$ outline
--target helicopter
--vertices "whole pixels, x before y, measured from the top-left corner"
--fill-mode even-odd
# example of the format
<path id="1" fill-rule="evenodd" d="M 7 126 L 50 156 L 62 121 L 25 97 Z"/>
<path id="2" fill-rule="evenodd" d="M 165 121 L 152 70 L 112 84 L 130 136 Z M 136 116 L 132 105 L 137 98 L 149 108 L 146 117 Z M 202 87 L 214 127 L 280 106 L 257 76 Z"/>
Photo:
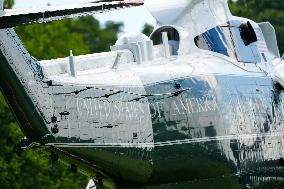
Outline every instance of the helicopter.
<path id="1" fill-rule="evenodd" d="M 233 16 L 229 9 L 227 0 L 133 0 L 119 1 L 102 0 L 79 5 L 26 10 L 4 10 L 2 5 L 0 15 L 0 83 L 1 89 L 19 124 L 26 137 L 21 143 L 23 149 L 45 148 L 51 152 L 52 161 L 59 160 L 71 166 L 71 170 L 78 170 L 92 178 L 87 188 L 161 188 L 194 188 L 219 189 L 265 187 L 270 188 L 276 184 L 283 185 L 284 171 L 284 60 L 280 56 L 274 27 L 268 22 L 257 23 L 250 19 Z M 70 52 L 70 57 L 37 61 L 24 47 L 13 28 L 17 26 L 46 23 L 52 21 L 86 15 L 145 5 L 158 23 L 150 37 L 140 33 L 128 33 L 123 35 L 110 47 L 111 51 L 86 55 L 75 56 Z"/>

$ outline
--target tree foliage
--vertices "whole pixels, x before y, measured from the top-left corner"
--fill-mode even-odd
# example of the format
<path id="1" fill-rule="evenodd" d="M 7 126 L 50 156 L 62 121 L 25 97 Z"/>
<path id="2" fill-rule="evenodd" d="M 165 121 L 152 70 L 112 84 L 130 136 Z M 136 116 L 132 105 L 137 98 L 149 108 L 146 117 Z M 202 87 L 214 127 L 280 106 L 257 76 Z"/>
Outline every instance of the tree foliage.
<path id="1" fill-rule="evenodd" d="M 65 57 L 69 55 L 69 50 L 73 50 L 74 54 L 77 55 L 92 53 L 97 52 L 108 51 L 110 45 L 114 44 L 117 39 L 117 33 L 121 31 L 122 23 L 107 22 L 103 28 L 100 25 L 99 21 L 92 16 L 88 16 L 86 17 L 81 17 L 77 19 L 68 19 L 54 22 L 46 24 L 34 25 L 23 27 L 19 27 L 16 29 L 17 33 L 26 47 L 32 55 L 41 60 L 54 58 Z"/>
<path id="2" fill-rule="evenodd" d="M 106 22 L 105 26 L 102 28 L 100 25 L 99 21 L 97 20 L 92 16 L 88 16 L 86 17 L 82 17 L 77 20 L 69 20 L 67 26 L 70 30 L 71 31 L 80 34 L 84 35 L 83 36 L 84 41 L 90 49 L 91 54 L 92 53 L 98 52 L 109 51 L 109 47 L 115 43 L 117 39 L 116 35 L 120 32 L 123 25 L 122 23 L 117 23 L 110 21 Z"/>
<path id="3" fill-rule="evenodd" d="M 142 32 L 143 33 L 148 36 L 150 36 L 150 35 L 153 31 L 154 30 L 154 26 L 153 26 L 150 24 L 146 23 L 143 27 Z"/>
<path id="4" fill-rule="evenodd" d="M 12 6 L 14 5 L 14 0 L 5 0 L 4 3 L 4 8 L 8 9 L 13 7 Z"/>
<path id="5" fill-rule="evenodd" d="M 64 21 L 59 21 L 47 24 L 26 26 L 27 27 L 19 27 L 15 29 L 17 33 L 21 39 L 25 46 L 32 55 L 41 60 L 44 59 L 64 57 L 68 56 L 69 50 L 73 50 L 75 55 L 79 54 L 90 53 L 90 50 L 88 46 L 84 41 L 83 34 L 75 32 L 71 32 L 69 28 L 65 27 L 72 21 L 66 20 L 62 20 Z"/>
<path id="6" fill-rule="evenodd" d="M 230 0 L 230 7 L 233 14 L 239 16 L 249 18 L 257 22 L 269 21 L 275 28 L 277 36 L 280 52 L 284 53 L 284 4 L 283 0 L 241 0 L 234 2 Z"/>

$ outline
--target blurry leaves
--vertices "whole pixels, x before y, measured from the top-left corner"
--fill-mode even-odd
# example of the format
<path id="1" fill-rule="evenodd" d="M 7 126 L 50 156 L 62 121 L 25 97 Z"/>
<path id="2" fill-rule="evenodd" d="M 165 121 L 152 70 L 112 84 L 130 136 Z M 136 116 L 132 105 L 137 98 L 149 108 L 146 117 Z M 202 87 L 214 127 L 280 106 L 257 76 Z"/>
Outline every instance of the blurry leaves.
<path id="1" fill-rule="evenodd" d="M 4 7 L 5 9 L 9 9 L 13 7 L 12 6 L 14 5 L 14 0 L 4 0 Z"/>
<path id="2" fill-rule="evenodd" d="M 115 43 L 117 39 L 117 34 L 122 31 L 121 30 L 123 23 L 117 23 L 110 21 L 106 22 L 104 26 L 102 28 L 100 25 L 99 21 L 97 20 L 92 16 L 89 16 L 85 17 L 81 17 L 75 20 L 68 20 L 68 22 L 67 26 L 71 32 L 82 34 L 83 36 L 84 43 L 89 47 L 90 53 L 102 52 L 110 50 L 110 46 L 114 44 Z"/>
<path id="3" fill-rule="evenodd" d="M 33 25 L 25 27 L 19 27 L 15 29 L 17 33 L 21 39 L 25 46 L 32 55 L 41 60 L 46 59 L 54 58 L 65 57 L 69 55 L 69 50 L 73 50 L 74 54 L 84 54 L 90 52 L 89 48 L 84 42 L 83 38 L 83 34 L 79 33 L 72 32 L 66 27 L 70 20 L 59 21 L 50 23 L 49 24 Z"/>
<path id="4" fill-rule="evenodd" d="M 151 36 L 149 35 L 153 32 L 154 28 L 153 26 L 147 23 L 143 26 L 142 33 L 143 33 L 148 36 Z"/>
<path id="5" fill-rule="evenodd" d="M 34 25 L 16 28 L 16 31 L 23 43 L 31 54 L 40 60 L 47 59 L 61 58 L 69 56 L 70 50 L 73 50 L 74 55 L 79 55 L 93 53 L 98 52 L 109 51 L 110 45 L 114 44 L 117 39 L 117 33 L 121 31 L 122 23 L 107 22 L 104 27 L 101 27 L 99 22 L 92 16 L 88 16 L 86 17 L 81 17 L 77 19 L 68 19 L 54 22 L 46 24 Z"/>

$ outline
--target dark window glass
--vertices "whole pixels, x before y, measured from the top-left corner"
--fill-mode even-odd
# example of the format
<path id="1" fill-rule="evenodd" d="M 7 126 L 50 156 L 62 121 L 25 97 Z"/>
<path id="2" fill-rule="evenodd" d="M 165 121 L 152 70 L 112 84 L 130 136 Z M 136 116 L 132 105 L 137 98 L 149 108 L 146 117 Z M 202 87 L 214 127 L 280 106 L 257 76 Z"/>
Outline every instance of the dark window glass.
<path id="1" fill-rule="evenodd" d="M 203 49 L 219 53 L 224 55 L 229 56 L 227 45 L 226 43 L 227 43 L 223 32 L 221 28 L 220 27 L 216 27 L 216 28 L 211 29 L 204 33 L 200 35 L 195 38 L 195 42 L 198 47 Z"/>
<path id="2" fill-rule="evenodd" d="M 222 54 L 229 57 L 233 58 L 241 62 L 251 62 L 255 63 L 261 61 L 259 53 L 257 47 L 256 42 L 246 46 L 243 41 L 241 35 L 239 26 L 243 23 L 237 20 L 235 20 L 221 26 L 218 26 L 207 31 L 196 37 L 195 38 L 195 42 L 196 46 L 202 49 Z"/>

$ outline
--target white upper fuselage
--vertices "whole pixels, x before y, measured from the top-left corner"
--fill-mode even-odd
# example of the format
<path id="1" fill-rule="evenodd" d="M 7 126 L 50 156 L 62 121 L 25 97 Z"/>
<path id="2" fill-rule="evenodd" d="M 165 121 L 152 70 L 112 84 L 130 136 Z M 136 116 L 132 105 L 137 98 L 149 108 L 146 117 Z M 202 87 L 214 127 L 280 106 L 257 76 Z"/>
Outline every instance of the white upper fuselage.
<path id="1" fill-rule="evenodd" d="M 197 74 L 201 73 L 216 74 L 220 72 L 226 72 L 228 75 L 231 69 L 225 69 L 227 64 L 231 67 L 242 67 L 242 69 L 249 71 L 255 67 L 250 64 L 244 64 L 221 54 L 202 50 L 196 46 L 194 39 L 197 36 L 217 26 L 221 26 L 234 19 L 241 19 L 232 16 L 228 7 L 227 0 L 185 0 L 173 1 L 169 0 L 149 1 L 144 2 L 152 14 L 157 20 L 158 24 L 156 31 L 166 26 L 176 29 L 179 35 L 179 45 L 177 54 L 170 57 L 165 57 L 162 45 L 154 44 L 153 49 L 147 48 L 148 51 L 153 51 L 154 56 L 152 60 L 144 61 L 140 64 L 135 60 L 135 56 L 128 47 L 121 52 L 122 57 L 117 63 L 116 59 L 119 51 L 74 57 L 78 73 L 78 77 L 72 77 L 70 73 L 69 58 L 41 62 L 46 78 L 65 83 L 104 85 L 141 85 L 139 75 L 148 76 L 153 72 L 153 77 L 147 81 L 146 85 L 183 76 L 184 75 L 192 74 L 192 69 Z M 259 52 L 259 57 L 261 57 L 260 53 L 264 53 L 268 60 L 266 63 L 263 58 L 258 63 L 258 67 L 270 70 L 272 59 L 267 49 L 267 52 Z M 179 69 L 185 71 L 175 76 L 172 72 Z M 261 31 L 260 36 L 261 42 L 265 44 Z M 126 40 L 126 44 L 132 44 L 136 42 Z M 113 69 L 115 61 L 118 65 Z M 258 29 L 257 23 L 253 26 Z M 163 69 L 166 74 L 157 74 L 163 72 Z M 226 64 L 221 66 L 222 62 Z M 197 67 L 193 66 L 195 63 Z M 181 68 L 185 66 L 188 68 Z"/>
<path id="2" fill-rule="evenodd" d="M 115 52 L 103 53 L 99 56 L 89 55 L 80 56 L 75 58 L 75 62 L 77 65 L 77 77 L 71 77 L 69 70 L 69 58 L 55 60 L 43 61 L 40 62 L 47 80 L 51 80 L 58 84 L 85 85 L 114 86 L 138 86 L 149 85 L 170 80 L 172 80 L 195 75 L 221 75 L 226 74 L 230 75 L 234 74 L 239 75 L 243 75 L 261 72 L 259 68 L 254 63 L 246 64 L 242 64 L 228 57 L 211 52 L 203 51 L 199 53 L 194 53 L 189 55 L 175 56 L 168 58 L 161 57 L 149 62 L 143 62 L 142 64 L 138 64 L 135 62 L 126 62 L 120 65 L 115 69 L 112 68 L 116 54 Z M 140 82 L 142 78 L 144 82 Z"/>

